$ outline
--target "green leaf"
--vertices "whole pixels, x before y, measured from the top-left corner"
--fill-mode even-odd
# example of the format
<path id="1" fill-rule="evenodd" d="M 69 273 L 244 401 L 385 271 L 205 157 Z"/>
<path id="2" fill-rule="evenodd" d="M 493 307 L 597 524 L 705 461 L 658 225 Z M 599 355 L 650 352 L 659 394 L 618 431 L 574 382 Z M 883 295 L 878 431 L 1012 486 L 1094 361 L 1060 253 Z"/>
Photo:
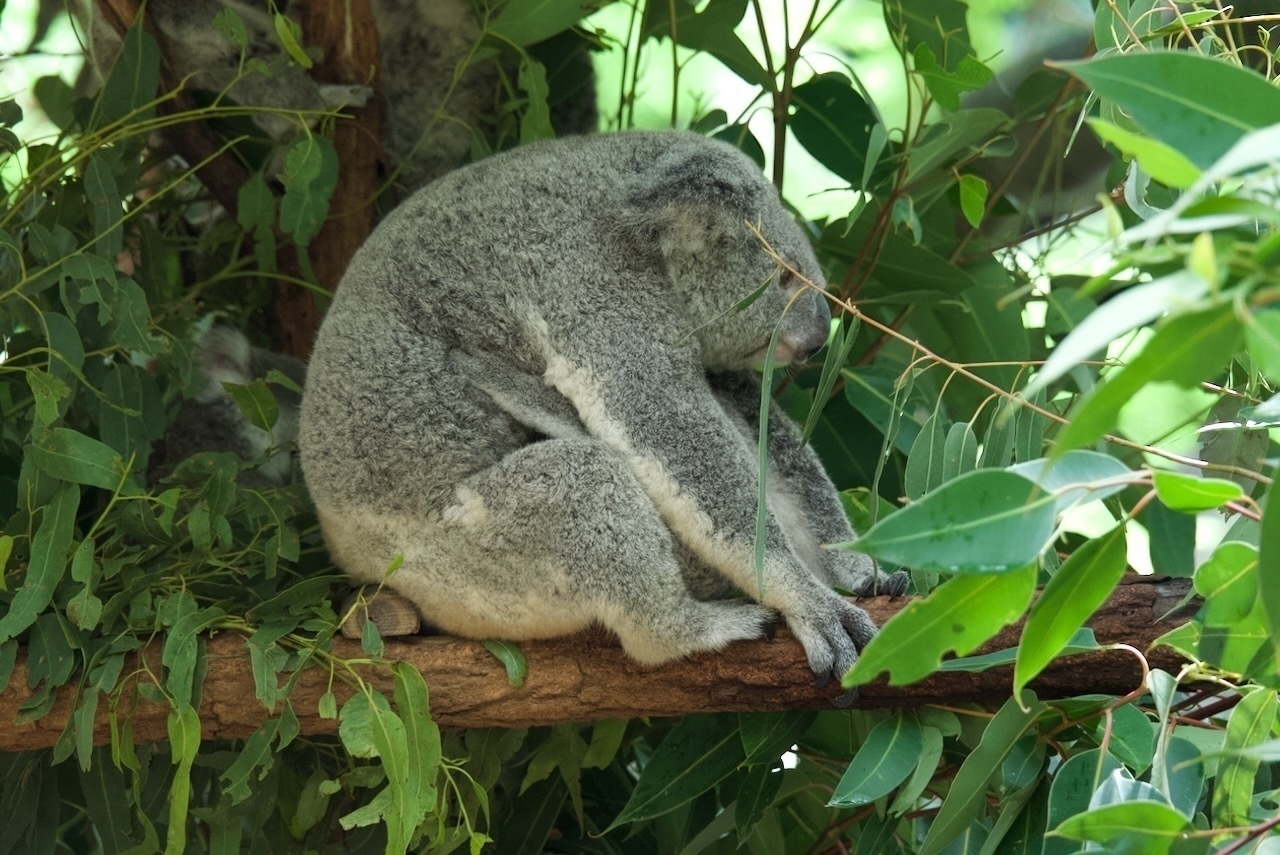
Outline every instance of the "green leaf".
<path id="1" fill-rule="evenodd" d="M 995 775 L 1014 746 L 1045 709 L 1032 692 L 1023 691 L 1020 695 L 1009 698 L 983 731 L 981 741 L 963 762 L 920 848 L 920 855 L 938 855 L 951 840 L 968 828 L 986 803 L 988 782 Z"/>
<path id="2" fill-rule="evenodd" d="M 241 52 L 245 51 L 248 46 L 248 36 L 241 17 L 230 7 L 225 6 L 213 17 L 212 24 L 217 30 Z"/>
<path id="3" fill-rule="evenodd" d="M 1055 514 L 1060 515 L 1075 506 L 1088 502 L 1099 501 L 1121 492 L 1132 481 L 1138 481 L 1141 477 L 1118 459 L 1108 454 L 1084 450 L 1072 450 L 1055 459 L 1039 458 L 1022 461 L 1007 469 L 1032 481 L 1042 489 L 1055 495 Z"/>
<path id="4" fill-rule="evenodd" d="M 1246 495 L 1238 484 L 1229 480 L 1197 476 L 1157 469 L 1153 474 L 1153 482 L 1158 498 L 1171 510 L 1189 513 L 1195 513 L 1220 507 L 1227 502 L 1239 500 Z"/>
<path id="5" fill-rule="evenodd" d="M 154 101 L 159 83 L 160 53 L 155 41 L 138 22 L 125 33 L 121 50 L 101 91 L 94 103 L 94 111 L 89 123 L 91 130 L 99 129 L 132 115 L 131 121 L 138 123 L 150 118 L 154 113 L 154 107 L 142 108 Z"/>
<path id="6" fill-rule="evenodd" d="M 929 92 L 941 107 L 949 111 L 957 111 L 960 106 L 960 98 L 963 93 L 980 89 L 990 81 L 992 74 L 990 69 L 971 55 L 962 56 L 954 71 L 949 72 L 939 64 L 933 51 L 928 44 L 918 43 L 912 53 L 915 73 L 923 79 Z"/>
<path id="7" fill-rule="evenodd" d="M 221 384 L 241 413 L 250 424 L 266 432 L 270 433 L 279 419 L 279 408 L 277 400 L 271 392 L 263 378 L 255 378 L 251 383 L 242 385 L 225 381 Z"/>
<path id="8" fill-rule="evenodd" d="M 1139 354 L 1127 365 L 1108 375 L 1106 381 L 1079 400 L 1069 414 L 1069 423 L 1059 432 L 1053 453 L 1054 457 L 1094 441 L 1115 426 L 1121 409 L 1141 388 L 1154 381 L 1168 381 L 1188 388 L 1210 378 L 1230 359 L 1240 341 L 1241 331 L 1233 307 L 1227 304 L 1205 310 L 1176 316 L 1161 325 Z"/>
<path id="9" fill-rule="evenodd" d="M 1037 568 L 1033 564 L 1003 575 L 963 574 L 946 581 L 925 598 L 914 600 L 890 620 L 864 649 L 858 661 L 842 682 L 847 687 L 868 683 L 882 671 L 890 671 L 890 685 L 903 685 L 922 679 L 937 670 L 943 656 L 953 649 L 960 657 L 968 654 L 997 633 L 1004 626 L 1018 619 L 1025 612 L 1035 588 Z"/>
<path id="10" fill-rule="evenodd" d="M 1042 594 L 1032 607 L 1021 636 L 1014 673 L 1014 693 L 1018 692 L 1059 654 L 1074 634 L 1111 593 L 1127 567 L 1125 525 L 1121 524 L 1102 536 L 1092 538 L 1074 552 L 1049 581 Z"/>
<path id="11" fill-rule="evenodd" d="M 761 764 L 749 768 L 745 773 L 738 787 L 734 807 L 734 827 L 739 841 L 744 842 L 750 839 L 752 831 L 774 802 L 782 786 L 785 773 L 770 764 Z"/>
<path id="12" fill-rule="evenodd" d="M 914 808 L 917 801 L 934 778 L 943 750 L 943 734 L 937 727 L 925 726 L 921 728 L 921 744 L 910 779 L 900 787 L 888 809 L 889 815 L 900 816 Z"/>
<path id="13" fill-rule="evenodd" d="M 518 46 L 530 45 L 547 39 L 571 27 L 592 12 L 599 4 L 598 0 L 510 0 L 500 5 L 487 27 L 488 32 Z"/>
<path id="14" fill-rule="evenodd" d="M 519 645 L 515 643 L 491 639 L 482 641 L 484 648 L 502 663 L 506 671 L 508 684 L 513 687 L 518 687 L 522 686 L 527 675 L 527 662 Z"/>
<path id="15" fill-rule="evenodd" d="M 65 571 L 74 532 L 75 515 L 80 501 L 80 489 L 72 484 L 64 484 L 42 510 L 39 525 L 33 538 L 26 573 L 7 610 L 0 618 L 0 643 L 7 641 L 27 629 L 50 604 L 55 590 Z"/>
<path id="16" fill-rule="evenodd" d="M 1280 92 L 1263 77 L 1251 69 L 1187 51 L 1140 51 L 1096 57 L 1085 61 L 1063 63 L 1059 66 L 1076 76 L 1097 93 L 1117 105 L 1151 135 L 1182 153 L 1201 170 L 1213 164 L 1246 132 L 1280 123 Z"/>
<path id="17" fill-rule="evenodd" d="M 1280 653 L 1280 501 L 1275 501 L 1275 494 L 1270 494 L 1263 510 L 1257 576 L 1257 593 L 1271 630 L 1270 636 L 1273 649 Z M 4 633 L 0 631 L 0 639 L 4 638 Z M 5 623 L 0 618 L 0 628 Z"/>
<path id="18" fill-rule="evenodd" d="M 304 246 L 317 234 L 328 215 L 329 202 L 338 179 L 338 158 L 331 142 L 322 136 L 311 134 L 299 138 L 290 145 L 285 154 L 285 169 L 280 178 L 286 189 L 280 203 L 279 221 L 281 229 L 292 237 L 297 245 Z"/>
<path id="19" fill-rule="evenodd" d="M 951 425 L 947 433 L 943 452 L 943 481 L 950 481 L 962 474 L 973 470 L 977 464 L 978 449 L 977 438 L 968 422 L 960 422 Z"/>
<path id="20" fill-rule="evenodd" d="M 126 468 L 118 453 L 107 445 L 69 428 L 53 428 L 39 440 L 37 444 L 28 448 L 28 452 L 38 467 L 48 474 L 63 481 L 92 486 L 114 491 L 123 482 Z"/>
<path id="21" fill-rule="evenodd" d="M 1272 309 L 1259 309 L 1254 311 L 1246 311 L 1243 315 L 1246 350 L 1259 371 L 1273 381 L 1280 380 L 1280 310 Z"/>
<path id="22" fill-rule="evenodd" d="M 1278 699 L 1275 691 L 1258 687 L 1252 690 L 1244 689 L 1247 693 L 1231 712 L 1227 725 L 1226 739 L 1222 749 L 1228 755 L 1220 760 L 1213 798 L 1212 813 L 1215 825 L 1219 827 L 1246 826 L 1252 822 L 1250 808 L 1254 797 L 1255 781 L 1260 765 L 1260 759 L 1240 750 L 1263 743 L 1269 737 L 1276 722 Z"/>
<path id="23" fill-rule="evenodd" d="M 286 15 L 276 12 L 272 16 L 273 26 L 278 41 L 292 60 L 304 69 L 311 69 L 314 64 L 300 43 L 301 33 L 299 25 Z"/>
<path id="24" fill-rule="evenodd" d="M 836 72 L 817 76 L 793 90 L 791 119 L 788 126 L 802 146 L 822 164 L 855 187 L 861 188 L 867 169 L 871 130 L 878 120 L 874 110 L 854 88 L 847 77 Z"/>
<path id="25" fill-rule="evenodd" d="M 810 711 L 789 711 L 783 712 L 740 713 L 738 718 L 740 735 L 745 756 L 744 765 L 772 764 L 785 752 L 795 745 L 814 722 L 817 714 Z"/>
<path id="26" fill-rule="evenodd" d="M 394 701 L 404 723 L 409 776 L 408 783 L 408 801 L 411 809 L 417 811 L 418 816 L 424 816 L 436 810 L 438 796 L 436 781 L 442 762 L 442 748 L 440 730 L 430 716 L 428 688 L 421 674 L 407 663 L 397 662 L 391 666 L 395 678 Z"/>
<path id="27" fill-rule="evenodd" d="M 1187 189 L 1201 176 L 1201 171 L 1178 150 L 1157 140 L 1124 129 L 1107 121 L 1097 118 L 1088 120 L 1089 125 L 1103 142 L 1112 144 L 1124 154 L 1136 160 L 1141 168 L 1157 181 L 1171 188 Z"/>
<path id="28" fill-rule="evenodd" d="M 733 31 L 743 19 L 749 0 L 709 0 L 700 11 L 692 0 L 676 0 L 675 2 L 646 4 L 642 31 L 649 37 L 664 36 L 672 37 L 683 47 L 711 55 L 748 83 L 772 90 L 775 83 L 752 52 Z M 671 13 L 675 13 L 675 25 L 671 19 Z"/>
<path id="29" fill-rule="evenodd" d="M 874 727 L 839 781 L 828 802 L 829 807 L 859 807 L 873 802 L 889 793 L 905 780 L 915 769 L 922 750 L 923 729 L 911 714 L 899 712 Z"/>
<path id="30" fill-rule="evenodd" d="M 627 822 L 637 822 L 657 817 L 687 803 L 730 775 L 746 759 L 736 727 L 725 725 L 730 719 L 707 715 L 690 715 L 680 720 L 662 742 L 640 775 L 624 808 L 605 833 Z"/>
<path id="31" fill-rule="evenodd" d="M 981 225 L 985 212 L 990 188 L 986 181 L 979 176 L 967 173 L 960 176 L 958 186 L 961 210 L 967 222 L 975 229 Z"/>
<path id="32" fill-rule="evenodd" d="M 1056 346 L 1024 393 L 1028 398 L 1060 378 L 1080 363 L 1105 351 L 1112 342 L 1132 331 L 1155 321 L 1168 312 L 1198 305 L 1209 292 L 1209 283 L 1199 276 L 1187 270 L 1180 270 L 1149 282 L 1127 288 L 1106 301 L 1093 311 Z"/>
<path id="33" fill-rule="evenodd" d="M 1259 561 L 1258 550 L 1249 544 L 1229 540 L 1219 545 L 1208 559 L 1194 572 L 1194 584 L 1196 591 L 1205 601 L 1205 606 L 1197 617 L 1204 625 L 1231 627 L 1247 617 L 1258 601 L 1257 574 Z"/>
<path id="34" fill-rule="evenodd" d="M 904 473 L 904 488 L 908 499 L 916 500 L 940 486 L 944 481 L 946 442 L 943 420 L 940 412 L 936 409 L 925 422 L 912 445 Z"/>
<path id="35" fill-rule="evenodd" d="M 221 776 L 224 791 L 230 798 L 232 804 L 239 804 L 254 794 L 253 783 L 263 779 L 273 767 L 277 754 L 272 745 L 278 732 L 280 718 L 272 718 L 263 722 L 245 742 L 235 759 Z"/>
<path id="36" fill-rule="evenodd" d="M 548 101 L 550 91 L 548 86 L 546 69 L 542 64 L 526 55 L 521 55 L 518 75 L 518 88 L 525 94 L 527 105 L 520 118 L 520 140 L 522 144 L 541 139 L 550 139 L 555 137 Z"/>
<path id="37" fill-rule="evenodd" d="M 1068 818 L 1054 829 L 1054 833 L 1071 839 L 1107 843 L 1114 842 L 1127 844 L 1123 851 L 1146 852 L 1167 852 L 1167 848 L 1156 848 L 1158 840 L 1180 839 L 1188 829 L 1188 822 L 1173 808 L 1160 802 L 1147 800 L 1131 800 L 1126 802 L 1106 805 Z"/>
<path id="38" fill-rule="evenodd" d="M 894 564 L 932 572 L 998 573 L 1022 567 L 1035 560 L 1051 539 L 1054 525 L 1054 497 L 1019 475 L 1005 471 L 986 469 L 970 472 L 942 485 L 935 491 L 880 521 L 858 540 L 841 547 L 865 553 Z"/>
<path id="39" fill-rule="evenodd" d="M 181 704 L 168 715 L 167 728 L 173 763 L 178 767 L 170 784 L 169 791 L 168 831 L 166 841 L 166 853 L 180 853 L 184 852 L 187 836 L 187 820 L 191 791 L 191 769 L 199 751 L 201 740 L 200 721 L 196 710 L 186 704 Z"/>

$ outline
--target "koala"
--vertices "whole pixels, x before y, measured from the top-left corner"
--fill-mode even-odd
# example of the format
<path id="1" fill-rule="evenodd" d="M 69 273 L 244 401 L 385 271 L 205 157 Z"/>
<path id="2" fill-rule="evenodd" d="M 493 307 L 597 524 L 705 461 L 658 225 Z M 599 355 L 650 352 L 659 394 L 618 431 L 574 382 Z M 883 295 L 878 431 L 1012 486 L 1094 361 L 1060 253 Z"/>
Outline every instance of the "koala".
<path id="1" fill-rule="evenodd" d="M 815 455 L 776 406 L 770 414 L 763 575 L 758 581 L 755 558 L 761 381 L 754 371 L 778 328 L 777 361 L 803 360 L 825 344 L 831 319 L 824 298 L 771 258 L 747 225 L 752 223 L 794 270 L 818 284 L 824 280 L 812 250 L 767 180 L 745 155 L 720 142 L 681 132 L 627 132 L 534 143 L 457 170 L 418 191 L 388 216 L 352 260 L 316 339 L 300 414 L 300 460 L 331 555 L 357 582 L 386 583 L 446 632 L 477 638 L 536 639 L 571 633 L 596 622 L 612 629 L 632 659 L 651 665 L 763 635 L 780 613 L 804 647 L 818 682 L 845 672 L 877 630 L 865 612 L 840 597 L 833 585 L 857 594 L 903 592 L 906 576 L 881 574 L 867 556 L 820 547 L 854 538 L 834 488 Z M 721 599 L 737 590 L 751 599 Z"/>
<path id="2" fill-rule="evenodd" d="M 196 344 L 195 365 L 204 382 L 203 388 L 193 397 L 182 401 L 174 420 L 166 432 L 149 468 L 149 479 L 154 481 L 168 474 L 180 462 L 197 453 L 208 451 L 229 451 L 247 461 L 260 461 L 258 465 L 242 474 L 242 482 L 250 485 L 281 486 L 291 481 L 293 470 L 292 454 L 289 447 L 296 438 L 300 398 L 296 392 L 280 384 L 271 384 L 270 389 L 276 400 L 279 415 L 272 431 L 267 432 L 248 422 L 221 383 L 248 384 L 276 369 L 300 388 L 305 382 L 305 365 L 300 361 L 288 356 L 252 346 L 242 333 L 228 326 L 215 324 L 200 334 Z"/>
<path id="3" fill-rule="evenodd" d="M 370 6 L 379 33 L 380 79 L 388 113 L 383 145 L 398 167 L 398 184 L 412 190 L 458 166 L 469 156 L 474 140 L 493 131 L 496 93 L 501 90 L 503 76 L 515 78 L 517 71 L 511 62 L 472 61 L 483 32 L 474 7 L 468 0 L 371 0 Z M 238 104 L 292 111 L 320 111 L 342 106 L 362 106 L 372 91 L 369 87 L 319 83 L 289 58 L 276 35 L 271 9 L 289 10 L 284 0 L 270 6 L 263 0 L 150 0 L 146 7 L 178 75 L 200 90 L 225 93 Z M 582 49 L 569 59 L 582 65 L 570 75 L 581 89 L 566 93 L 563 81 L 552 79 L 553 125 L 562 134 L 594 131 L 598 122 L 593 73 Z M 100 16 L 91 0 L 80 0 L 70 6 L 77 21 L 88 34 L 89 70 L 104 77 L 121 49 L 120 35 Z M 243 23 L 248 43 L 247 58 L 265 63 L 271 74 L 245 73 L 240 50 L 212 25 L 217 14 L 225 9 L 233 10 Z M 296 120 L 266 110 L 254 113 L 254 120 L 274 142 L 286 141 L 298 130 Z"/>

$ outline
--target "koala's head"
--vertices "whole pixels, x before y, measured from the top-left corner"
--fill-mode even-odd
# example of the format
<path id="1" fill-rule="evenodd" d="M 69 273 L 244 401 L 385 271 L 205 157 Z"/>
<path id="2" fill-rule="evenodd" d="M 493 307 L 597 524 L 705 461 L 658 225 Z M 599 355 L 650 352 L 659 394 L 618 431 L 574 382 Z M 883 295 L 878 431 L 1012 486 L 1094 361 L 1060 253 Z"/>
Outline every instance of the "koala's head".
<path id="1" fill-rule="evenodd" d="M 774 361 L 783 364 L 808 358 L 826 342 L 831 318 L 825 298 L 771 257 L 752 226 L 795 271 L 819 286 L 826 284 L 808 241 L 782 205 L 776 191 L 750 159 L 732 147 L 712 140 L 684 134 L 672 136 L 673 144 L 631 185 L 627 219 L 640 230 L 632 237 L 651 242 L 646 249 L 657 254 L 688 321 L 688 332 L 699 342 L 703 364 L 710 370 L 731 370 L 762 362 L 775 329 L 780 330 Z"/>

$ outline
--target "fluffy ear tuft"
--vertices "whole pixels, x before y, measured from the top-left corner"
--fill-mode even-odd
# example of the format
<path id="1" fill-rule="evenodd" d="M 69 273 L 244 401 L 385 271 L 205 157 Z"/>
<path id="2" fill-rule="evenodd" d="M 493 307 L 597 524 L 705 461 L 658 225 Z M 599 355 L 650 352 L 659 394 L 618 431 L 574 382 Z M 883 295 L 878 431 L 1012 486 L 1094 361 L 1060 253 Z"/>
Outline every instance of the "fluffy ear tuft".
<path id="1" fill-rule="evenodd" d="M 730 146 L 702 139 L 678 141 L 655 161 L 652 167 L 637 177 L 629 188 L 626 201 L 630 207 L 653 211 L 674 206 L 703 205 L 721 208 L 743 217 L 749 216 L 759 209 L 770 186 L 751 160 Z"/>

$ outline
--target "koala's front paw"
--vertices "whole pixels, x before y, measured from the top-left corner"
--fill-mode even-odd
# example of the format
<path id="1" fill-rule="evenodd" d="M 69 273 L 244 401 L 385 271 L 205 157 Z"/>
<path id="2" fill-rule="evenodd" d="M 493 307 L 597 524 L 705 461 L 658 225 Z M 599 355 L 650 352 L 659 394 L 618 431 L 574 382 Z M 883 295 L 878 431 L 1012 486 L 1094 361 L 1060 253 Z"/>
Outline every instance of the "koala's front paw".
<path id="1" fill-rule="evenodd" d="M 806 605 L 804 609 L 786 615 L 788 626 L 804 647 L 810 667 L 815 675 L 815 687 L 821 688 L 829 683 L 832 678 L 839 680 L 857 661 L 859 652 L 878 632 L 868 613 L 832 592 L 827 596 Z M 853 701 L 853 694 L 840 699 L 846 704 Z"/>
<path id="2" fill-rule="evenodd" d="M 834 551 L 828 555 L 828 567 L 834 584 L 856 596 L 888 596 L 895 597 L 904 594 L 910 586 L 910 575 L 905 571 L 900 570 L 891 574 L 881 572 L 874 561 L 868 556 L 858 553 Z"/>

